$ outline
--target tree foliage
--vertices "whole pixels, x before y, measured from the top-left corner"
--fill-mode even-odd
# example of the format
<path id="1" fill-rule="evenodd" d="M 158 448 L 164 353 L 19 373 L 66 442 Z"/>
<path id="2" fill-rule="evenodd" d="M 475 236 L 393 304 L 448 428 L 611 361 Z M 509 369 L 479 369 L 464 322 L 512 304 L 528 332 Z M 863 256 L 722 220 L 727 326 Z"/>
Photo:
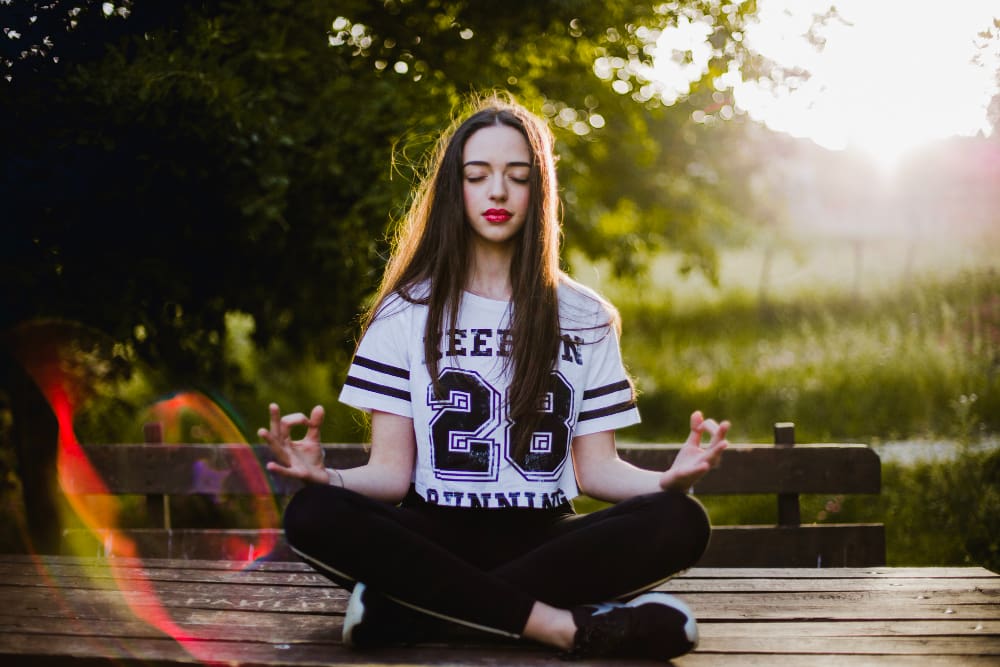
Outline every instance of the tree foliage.
<path id="1" fill-rule="evenodd" d="M 129 344 L 140 356 L 168 363 L 176 378 L 212 380 L 227 371 L 217 363 L 227 310 L 252 314 L 259 343 L 277 338 L 319 350 L 349 341 L 354 315 L 376 284 L 387 251 L 386 230 L 402 211 L 425 150 L 466 93 L 501 88 L 552 120 L 559 141 L 567 246 L 611 260 L 620 270 L 634 270 L 642 251 L 673 243 L 710 269 L 712 239 L 731 219 L 716 182 L 689 168 L 696 159 L 696 134 L 704 129 L 691 120 L 691 111 L 712 104 L 713 80 L 744 57 L 738 37 L 754 3 L 696 0 L 658 4 L 516 0 L 502 5 L 461 0 L 307 3 L 289 0 L 173 2 L 27 2 L 12 19 L 19 38 L 7 40 L 7 87 L 0 106 L 4 151 L 2 280 L 17 287 L 2 298 L 0 328 L 35 317 L 57 317 L 80 321 Z M 655 38 L 681 19 L 709 22 L 715 55 L 683 101 L 668 107 L 648 70 Z"/>

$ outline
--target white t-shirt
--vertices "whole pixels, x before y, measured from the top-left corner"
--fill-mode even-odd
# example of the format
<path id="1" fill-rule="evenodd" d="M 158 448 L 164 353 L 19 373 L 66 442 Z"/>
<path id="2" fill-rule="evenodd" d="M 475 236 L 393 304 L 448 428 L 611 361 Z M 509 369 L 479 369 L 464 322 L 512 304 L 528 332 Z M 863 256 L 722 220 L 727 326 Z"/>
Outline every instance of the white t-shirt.
<path id="1" fill-rule="evenodd" d="M 464 292 L 456 326 L 448 328 L 440 343 L 439 378 L 445 392 L 444 399 L 436 399 L 424 359 L 423 338 L 428 308 L 395 295 L 387 299 L 361 340 L 339 400 L 365 411 L 378 410 L 412 418 L 416 435 L 416 463 L 412 480 L 418 494 L 428 502 L 455 507 L 492 508 L 548 508 L 579 495 L 569 449 L 574 436 L 631 426 L 640 420 L 632 389 L 622 363 L 617 335 L 604 304 L 591 290 L 566 279 L 558 289 L 563 344 L 544 405 L 544 417 L 535 432 L 528 453 L 519 460 L 512 458 L 512 423 L 507 413 L 506 393 L 511 380 L 503 365 L 511 350 L 510 304 Z"/>

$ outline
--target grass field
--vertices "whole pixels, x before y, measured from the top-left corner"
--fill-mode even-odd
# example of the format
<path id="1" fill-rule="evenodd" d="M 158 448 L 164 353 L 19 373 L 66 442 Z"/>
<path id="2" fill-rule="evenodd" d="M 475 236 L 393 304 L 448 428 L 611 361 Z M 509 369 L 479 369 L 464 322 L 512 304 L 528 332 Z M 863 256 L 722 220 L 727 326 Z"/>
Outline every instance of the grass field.
<path id="1" fill-rule="evenodd" d="M 682 436 L 687 414 L 695 407 L 733 420 L 735 439 L 769 441 L 773 421 L 796 421 L 800 440 L 875 440 L 936 436 L 968 438 L 1000 430 L 1000 397 L 997 383 L 1000 355 L 1000 259 L 980 244 L 944 244 L 930 240 L 915 248 L 887 240 L 864 245 L 860 266 L 853 244 L 827 240 L 775 254 L 765 297 L 761 296 L 762 253 L 757 249 L 722 253 L 717 286 L 700 276 L 683 277 L 676 271 L 677 258 L 665 257 L 656 262 L 641 287 L 607 278 L 597 266 L 582 264 L 577 277 L 605 293 L 620 309 L 624 324 L 623 353 L 639 388 L 645 423 L 624 435 L 641 440 L 669 440 Z"/>
<path id="2" fill-rule="evenodd" d="M 804 522 L 885 522 L 887 533 L 887 559 L 890 565 L 979 564 L 1000 572 L 1000 450 L 996 446 L 1000 425 L 1000 250 L 997 244 L 938 238 L 911 244 L 891 239 L 873 240 L 860 247 L 843 239 L 804 241 L 774 254 L 765 291 L 761 286 L 764 252 L 760 249 L 722 252 L 716 286 L 701 276 L 680 276 L 678 257 L 664 257 L 655 262 L 642 286 L 609 278 L 600 266 L 578 262 L 577 278 L 601 291 L 619 306 L 623 320 L 623 353 L 639 389 L 643 423 L 622 433 L 624 439 L 677 442 L 685 437 L 688 412 L 696 408 L 733 421 L 732 441 L 770 442 L 775 421 L 795 421 L 798 441 L 850 441 L 874 445 L 900 439 L 932 439 L 952 443 L 950 456 L 883 463 L 883 492 L 877 496 L 805 496 L 801 499 Z M 774 497 L 715 497 L 703 499 L 716 524 L 775 523 L 777 512 Z"/>

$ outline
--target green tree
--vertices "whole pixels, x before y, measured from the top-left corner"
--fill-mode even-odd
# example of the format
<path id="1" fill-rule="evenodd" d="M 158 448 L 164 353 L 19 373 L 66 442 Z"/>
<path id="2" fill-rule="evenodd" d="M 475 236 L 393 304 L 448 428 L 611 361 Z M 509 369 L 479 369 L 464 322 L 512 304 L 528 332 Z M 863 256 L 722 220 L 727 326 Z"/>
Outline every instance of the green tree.
<path id="1" fill-rule="evenodd" d="M 253 316 L 255 341 L 321 356 L 349 350 L 357 311 L 374 289 L 386 255 L 386 231 L 401 212 L 425 150 L 467 92 L 503 88 L 551 119 L 558 135 L 568 246 L 608 259 L 621 270 L 634 270 L 643 252 L 673 242 L 710 271 L 712 239 L 733 219 L 718 183 L 690 171 L 701 126 L 692 121 L 692 110 L 705 110 L 717 77 L 733 63 L 750 66 L 739 36 L 755 4 L 722 0 L 686 0 L 659 4 L 515 0 L 502 5 L 461 0 L 307 3 L 290 0 L 173 1 L 23 3 L 5 22 L 6 89 L 0 99 L 4 221 L 0 281 L 13 287 L 0 295 L 0 331 L 41 318 L 59 318 L 107 333 L 121 360 L 145 359 L 168 371 L 171 384 L 203 384 L 235 391 L 249 379 L 224 362 L 225 314 L 236 310 Z M 713 54 L 705 74 L 677 104 L 666 105 L 648 69 L 656 36 L 682 18 L 707 23 Z M 24 450 L 20 468 L 49 470 L 54 424 L 26 396 L 15 361 L 7 359 L 0 367 Z M 46 521 L 42 509 L 31 523 Z"/>

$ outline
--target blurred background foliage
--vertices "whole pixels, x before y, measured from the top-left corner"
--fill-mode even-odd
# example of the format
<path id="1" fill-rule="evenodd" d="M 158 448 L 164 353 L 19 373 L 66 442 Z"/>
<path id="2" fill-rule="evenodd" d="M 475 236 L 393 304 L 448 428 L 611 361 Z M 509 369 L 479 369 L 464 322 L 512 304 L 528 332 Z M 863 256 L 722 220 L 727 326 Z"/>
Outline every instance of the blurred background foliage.
<path id="1" fill-rule="evenodd" d="M 76 435 L 87 442 L 137 441 L 158 400 L 183 390 L 196 389 L 223 405 L 244 438 L 252 441 L 272 399 L 292 410 L 327 405 L 326 441 L 363 440 L 366 426 L 336 400 L 357 332 L 357 316 L 378 282 L 391 235 L 432 142 L 470 93 L 503 89 L 549 120 L 556 134 L 565 231 L 565 265 L 577 278 L 604 291 L 623 311 L 625 355 L 640 391 L 645 422 L 620 434 L 630 440 L 679 441 L 691 408 L 733 419 L 737 441 L 768 441 L 774 421 L 796 421 L 800 440 L 898 441 L 935 439 L 955 443 L 950 454 L 934 461 L 886 460 L 886 491 L 874 502 L 816 498 L 817 522 L 849 515 L 888 522 L 891 562 L 998 562 L 1000 484 L 994 446 L 1000 423 L 1000 278 L 996 275 L 1000 202 L 999 134 L 938 142 L 890 177 L 855 153 L 827 151 L 754 123 L 732 100 L 731 73 L 780 85 L 808 73 L 784 70 L 745 47 L 742 34 L 757 10 L 754 2 L 683 0 L 658 3 L 513 0 L 502 5 L 468 0 L 109 2 L 3 2 L 0 116 L 2 230 L 0 314 L 0 430 L 5 504 L 16 509 L 0 540 L 52 546 L 51 491 L 56 427 L 33 383 L 43 367 L 73 387 Z M 664 30 L 688 21 L 707 24 L 708 65 L 688 81 L 666 85 L 651 73 L 655 43 Z M 764 505 L 733 501 L 712 508 L 718 522 L 771 521 Z M 211 442 L 221 436 L 193 420 L 182 439 Z M 682 47 L 672 55 L 681 64 L 694 57 Z M 1000 102 L 994 99 L 992 123 L 1000 122 Z"/>

